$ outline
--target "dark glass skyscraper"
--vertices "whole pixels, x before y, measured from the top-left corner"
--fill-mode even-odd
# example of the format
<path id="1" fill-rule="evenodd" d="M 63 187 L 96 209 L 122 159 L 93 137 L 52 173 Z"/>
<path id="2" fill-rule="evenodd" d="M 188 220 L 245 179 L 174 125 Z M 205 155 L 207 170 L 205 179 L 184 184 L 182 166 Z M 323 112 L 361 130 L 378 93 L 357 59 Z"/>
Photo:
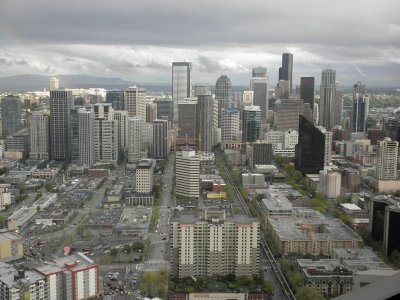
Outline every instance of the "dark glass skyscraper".
<path id="1" fill-rule="evenodd" d="M 293 62 L 293 54 L 289 53 L 283 53 L 282 56 L 282 67 L 279 68 L 279 80 L 286 80 L 290 81 L 290 95 L 292 92 L 292 82 Z"/>
<path id="2" fill-rule="evenodd" d="M 301 77 L 300 82 L 300 99 L 302 99 L 304 104 L 308 103 L 311 111 L 311 115 L 313 115 L 314 101 L 314 92 L 315 78 L 313 77 Z"/>
<path id="3" fill-rule="evenodd" d="M 191 72 L 192 66 L 191 62 L 172 62 L 172 97 L 174 109 L 173 110 L 173 119 L 176 124 L 179 120 L 178 115 L 178 101 L 180 101 L 191 96 Z"/>
<path id="4" fill-rule="evenodd" d="M 10 136 L 17 132 L 21 129 L 21 122 L 22 104 L 18 96 L 8 95 L 2 100 L 1 105 L 2 129 L 2 138 L 5 139 Z"/>
<path id="5" fill-rule="evenodd" d="M 304 174 L 318 174 L 320 170 L 323 170 L 324 166 L 325 144 L 325 135 L 306 118 L 300 114 L 299 121 L 299 134 L 298 143 L 295 147 L 295 167 L 300 170 Z"/>
<path id="6" fill-rule="evenodd" d="M 242 131 L 242 141 L 243 143 L 250 142 L 254 142 L 260 139 L 261 117 L 261 110 L 259 106 L 245 106 L 242 112 L 242 118 L 243 122 Z"/>
<path id="7" fill-rule="evenodd" d="M 366 122 L 369 111 L 369 96 L 365 94 L 365 86 L 361 82 L 357 82 L 357 84 L 354 84 L 353 95 L 353 100 L 352 123 L 352 132 L 366 132 Z"/>
<path id="8" fill-rule="evenodd" d="M 216 82 L 215 93 L 215 100 L 217 101 L 218 107 L 218 128 L 221 128 L 222 112 L 222 110 L 225 110 L 230 107 L 230 103 L 232 102 L 232 88 L 230 79 L 225 75 L 223 75 L 218 78 Z"/>
<path id="9" fill-rule="evenodd" d="M 50 92 L 50 139 L 51 159 L 55 160 L 66 161 L 70 161 L 71 148 L 70 141 L 71 138 L 70 133 L 70 110 L 72 107 L 73 100 L 72 97 L 72 91 L 64 90 L 55 90 Z"/>
<path id="10" fill-rule="evenodd" d="M 118 90 L 109 90 L 107 91 L 106 92 L 106 103 L 111 103 L 114 110 L 125 110 L 124 99 L 124 91 Z"/>

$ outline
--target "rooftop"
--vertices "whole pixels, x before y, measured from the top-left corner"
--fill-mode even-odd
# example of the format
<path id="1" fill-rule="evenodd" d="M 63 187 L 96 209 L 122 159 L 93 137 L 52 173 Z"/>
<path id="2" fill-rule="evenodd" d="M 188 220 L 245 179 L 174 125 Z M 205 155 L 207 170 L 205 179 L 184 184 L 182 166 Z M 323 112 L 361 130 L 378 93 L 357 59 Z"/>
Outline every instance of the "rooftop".
<path id="1" fill-rule="evenodd" d="M 83 270 L 91 266 L 95 266 L 95 262 L 82 253 L 78 252 L 75 254 L 63 257 L 57 258 L 52 261 L 48 262 L 48 264 L 34 268 L 43 275 L 48 275 L 61 272 L 68 270 L 76 272 L 77 271 Z"/>
<path id="2" fill-rule="evenodd" d="M 344 209 L 349 210 L 355 211 L 357 210 L 361 210 L 361 208 L 355 204 L 351 203 L 344 203 L 340 204 Z"/>
<path id="3" fill-rule="evenodd" d="M 280 192 L 276 190 L 269 190 L 265 192 L 265 194 L 267 198 L 266 199 L 262 199 L 262 201 L 264 205 L 269 211 L 280 210 L 292 210 L 292 203 Z"/>

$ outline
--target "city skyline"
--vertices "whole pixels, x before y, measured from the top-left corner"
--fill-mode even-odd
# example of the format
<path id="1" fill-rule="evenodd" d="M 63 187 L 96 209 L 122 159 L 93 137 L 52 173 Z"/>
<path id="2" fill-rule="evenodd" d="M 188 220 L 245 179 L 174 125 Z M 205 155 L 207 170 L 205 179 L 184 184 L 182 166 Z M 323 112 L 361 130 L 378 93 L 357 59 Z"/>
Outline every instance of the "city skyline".
<path id="1" fill-rule="evenodd" d="M 287 52 L 293 53 L 293 87 L 299 83 L 301 75 L 315 77 L 318 86 L 320 70 L 330 65 L 337 70 L 338 79 L 343 87 L 361 80 L 367 85 L 398 86 L 398 76 L 400 72 L 399 21 L 396 16 L 400 3 L 388 0 L 384 2 L 370 1 L 367 6 L 360 1 L 340 1 L 322 6 L 317 1 L 276 3 L 270 5 L 253 1 L 227 6 L 223 3 L 171 1 L 167 15 L 162 7 L 141 1 L 131 4 L 127 1 L 120 1 L 111 7 L 107 4 L 92 1 L 53 5 L 45 0 L 39 5 L 28 2 L 24 6 L 4 0 L 0 14 L 0 25 L 2 29 L 0 36 L 0 77 L 25 73 L 46 75 L 71 74 L 85 74 L 117 77 L 138 82 L 169 83 L 171 62 L 187 60 L 193 62 L 193 82 L 214 82 L 222 73 L 231 78 L 233 85 L 246 85 L 251 75 L 251 67 L 266 66 L 271 83 L 277 82 L 282 53 Z M 241 20 L 233 25 L 231 20 Z"/>

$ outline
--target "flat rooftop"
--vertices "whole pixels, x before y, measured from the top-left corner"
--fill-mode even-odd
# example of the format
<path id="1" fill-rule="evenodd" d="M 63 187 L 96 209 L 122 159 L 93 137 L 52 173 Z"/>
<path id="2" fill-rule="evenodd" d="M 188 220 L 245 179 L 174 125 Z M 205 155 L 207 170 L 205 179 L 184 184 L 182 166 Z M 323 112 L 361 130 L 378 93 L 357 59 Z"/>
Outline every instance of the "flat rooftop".
<path id="1" fill-rule="evenodd" d="M 280 191 L 276 190 L 267 190 L 264 195 L 268 198 L 262 199 L 262 201 L 264 205 L 269 211 L 286 210 L 292 210 L 292 204 Z"/>
<path id="2" fill-rule="evenodd" d="M 49 275 L 69 270 L 74 272 L 82 270 L 95 265 L 95 262 L 82 253 L 78 252 L 74 254 L 64 257 L 57 258 L 52 261 L 48 262 L 48 264 L 34 268 L 43 275 Z"/>

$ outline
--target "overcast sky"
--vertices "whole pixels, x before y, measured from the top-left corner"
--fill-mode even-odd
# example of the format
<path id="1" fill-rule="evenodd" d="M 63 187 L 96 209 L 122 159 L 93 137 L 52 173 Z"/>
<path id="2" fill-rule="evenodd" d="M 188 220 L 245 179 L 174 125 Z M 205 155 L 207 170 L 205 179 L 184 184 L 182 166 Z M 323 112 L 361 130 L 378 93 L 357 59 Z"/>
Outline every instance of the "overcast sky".
<path id="1" fill-rule="evenodd" d="M 96 76 L 118 77 L 136 82 L 171 82 L 171 61 L 193 61 L 193 82 L 208 82 L 214 84 L 218 76 L 224 74 L 230 77 L 233 84 L 247 85 L 253 66 L 264 66 L 268 69 L 271 85 L 275 85 L 283 51 L 294 53 L 294 84 L 298 84 L 300 76 L 314 76 L 319 84 L 322 69 L 329 65 L 337 70 L 337 80 L 343 85 L 350 85 L 359 80 L 369 85 L 380 85 L 400 87 L 400 0 L 281 0 L 277 1 L 259 0 L 119 0 L 0 0 L 0 77 L 19 74 L 88 74 Z"/>

